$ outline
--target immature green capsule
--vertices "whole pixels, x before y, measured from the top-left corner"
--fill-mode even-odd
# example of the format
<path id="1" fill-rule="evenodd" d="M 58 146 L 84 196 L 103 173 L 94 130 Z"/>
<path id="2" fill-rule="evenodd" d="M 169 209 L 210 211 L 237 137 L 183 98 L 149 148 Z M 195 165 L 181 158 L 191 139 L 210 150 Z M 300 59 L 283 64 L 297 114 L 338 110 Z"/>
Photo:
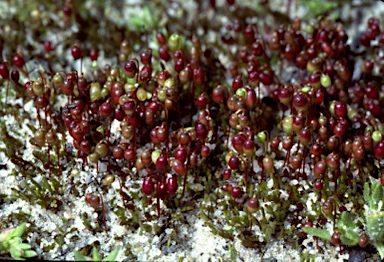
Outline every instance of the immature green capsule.
<path id="1" fill-rule="evenodd" d="M 382 133 L 381 135 L 380 131 L 376 131 L 378 130 L 374 131 L 372 134 L 372 138 L 375 145 L 376 144 L 382 140 Z"/>
<path id="2" fill-rule="evenodd" d="M 329 88 L 332 84 L 330 77 L 327 75 L 322 75 L 320 80 L 321 84 L 324 88 Z"/>
<path id="3" fill-rule="evenodd" d="M 134 92 L 136 89 L 135 85 L 130 83 L 126 83 L 123 88 L 124 88 L 125 93 L 132 92 Z"/>
<path id="4" fill-rule="evenodd" d="M 156 150 L 152 151 L 151 155 L 151 159 L 154 164 L 156 164 L 157 159 L 160 157 L 161 152 L 159 150 Z"/>
<path id="5" fill-rule="evenodd" d="M 157 97 L 160 102 L 164 102 L 166 99 L 166 89 L 162 88 L 164 89 L 159 90 L 158 93 Z"/>
<path id="6" fill-rule="evenodd" d="M 311 86 L 307 86 L 309 85 L 305 86 L 301 89 L 302 92 L 307 93 L 311 90 Z"/>
<path id="7" fill-rule="evenodd" d="M 122 126 L 121 128 L 123 137 L 128 140 L 129 140 L 133 137 L 134 129 L 132 126 Z"/>
<path id="8" fill-rule="evenodd" d="M 169 47 L 172 52 L 176 51 L 180 46 L 181 42 L 181 39 L 179 35 L 177 34 L 172 34 L 169 38 L 168 43 Z"/>
<path id="9" fill-rule="evenodd" d="M 347 112 L 348 119 L 352 120 L 351 121 L 360 116 L 359 115 L 359 114 L 357 110 L 353 107 L 349 105 L 347 105 L 347 110 L 348 114 Z"/>
<path id="10" fill-rule="evenodd" d="M 164 83 L 164 88 L 167 89 L 165 88 L 170 88 L 175 86 L 175 80 L 171 77 L 167 79 L 166 79 Z"/>
<path id="11" fill-rule="evenodd" d="M 335 112 L 335 101 L 334 101 L 330 103 L 329 107 L 329 111 L 332 115 L 332 116 L 336 117 Z"/>
<path id="12" fill-rule="evenodd" d="M 147 98 L 147 92 L 144 90 L 146 89 L 140 88 L 136 91 L 136 94 L 137 98 L 141 101 L 145 101 Z"/>
<path id="13" fill-rule="evenodd" d="M 58 73 L 56 73 L 52 79 L 53 84 L 55 88 L 60 88 L 62 83 L 63 83 L 63 79 L 61 75 Z"/>
<path id="14" fill-rule="evenodd" d="M 243 98 L 244 100 L 246 97 L 246 89 L 244 88 L 240 88 L 236 90 L 236 95 Z"/>
<path id="15" fill-rule="evenodd" d="M 287 135 L 291 135 L 293 132 L 293 117 L 291 116 L 286 116 L 283 120 L 282 125 L 283 129 L 286 134 Z"/>
<path id="16" fill-rule="evenodd" d="M 96 146 L 95 151 L 99 156 L 99 157 L 103 158 L 103 157 L 107 156 L 108 152 L 109 154 L 108 146 L 104 143 L 98 143 Z"/>
<path id="17" fill-rule="evenodd" d="M 107 186 L 113 183 L 115 179 L 114 175 L 110 174 L 106 176 L 102 181 L 102 185 Z"/>
<path id="18" fill-rule="evenodd" d="M 88 155 L 89 161 L 93 163 L 97 163 L 99 160 L 99 155 L 95 152 L 93 153 L 92 153 Z"/>
<path id="19" fill-rule="evenodd" d="M 266 139 L 266 134 L 263 130 L 261 133 L 260 131 L 257 135 L 257 138 L 259 142 L 264 142 Z"/>
<path id="20" fill-rule="evenodd" d="M 105 131 L 103 126 L 98 126 L 96 129 L 96 131 L 102 134 L 103 136 L 105 133 Z"/>
<path id="21" fill-rule="evenodd" d="M 90 98 L 92 102 L 96 100 L 100 97 L 101 91 L 101 87 L 99 83 L 97 82 L 93 83 L 92 82 L 90 89 Z"/>
<path id="22" fill-rule="evenodd" d="M 38 81 L 33 82 L 32 87 L 33 91 L 36 96 L 40 96 L 43 95 L 45 90 L 44 89 L 44 85 L 42 80 L 40 77 L 36 80 Z"/>
<path id="23" fill-rule="evenodd" d="M 103 87 L 105 88 L 102 88 L 100 93 L 100 97 L 104 97 L 103 98 L 108 96 L 110 92 L 110 89 L 107 87 Z"/>

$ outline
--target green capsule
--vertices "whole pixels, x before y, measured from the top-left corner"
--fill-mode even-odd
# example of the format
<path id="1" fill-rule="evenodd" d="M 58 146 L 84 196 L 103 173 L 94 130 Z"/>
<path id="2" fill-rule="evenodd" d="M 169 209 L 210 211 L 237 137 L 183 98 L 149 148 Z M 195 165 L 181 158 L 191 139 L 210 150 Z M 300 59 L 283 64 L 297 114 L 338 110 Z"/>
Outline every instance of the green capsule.
<path id="1" fill-rule="evenodd" d="M 246 89 L 244 88 L 240 88 L 236 90 L 236 95 L 243 98 L 244 100 L 246 97 Z"/>
<path id="2" fill-rule="evenodd" d="M 329 88 L 332 84 L 330 77 L 327 75 L 322 75 L 320 80 L 321 84 L 324 88 Z"/>
<path id="3" fill-rule="evenodd" d="M 375 129 L 371 126 L 367 126 L 364 131 L 364 134 L 369 133 L 371 133 L 372 135 L 372 133 L 374 130 Z"/>
<path id="4" fill-rule="evenodd" d="M 134 129 L 132 126 L 122 126 L 121 128 L 122 134 L 125 139 L 129 140 L 133 137 Z"/>
<path id="5" fill-rule="evenodd" d="M 128 82 L 124 85 L 124 89 L 125 93 L 132 92 L 134 92 L 136 89 L 135 85 L 131 83 L 128 83 Z"/>
<path id="6" fill-rule="evenodd" d="M 103 126 L 98 126 L 96 129 L 96 131 L 102 134 L 103 136 L 105 134 L 105 130 Z"/>
<path id="7" fill-rule="evenodd" d="M 110 74 L 107 78 L 107 82 L 110 82 L 111 83 L 115 81 L 115 77 L 111 75 Z"/>
<path id="8" fill-rule="evenodd" d="M 89 161 L 93 163 L 97 163 L 99 160 L 99 155 L 95 152 L 88 155 L 88 157 Z"/>
<path id="9" fill-rule="evenodd" d="M 310 91 L 311 87 L 309 86 L 304 86 L 301 90 L 302 92 L 307 93 Z"/>
<path id="10" fill-rule="evenodd" d="M 91 101 L 95 101 L 96 100 L 100 97 L 101 93 L 101 87 L 99 83 L 97 82 L 95 82 L 91 84 L 90 91 L 90 97 Z"/>
<path id="11" fill-rule="evenodd" d="M 56 73 L 52 79 L 53 84 L 56 89 L 60 88 L 63 82 L 63 80 L 62 76 L 58 73 Z"/>
<path id="12" fill-rule="evenodd" d="M 105 88 L 102 88 L 100 93 L 100 97 L 104 97 L 103 98 L 108 96 L 110 92 L 110 89 L 107 87 L 103 87 Z"/>
<path id="13" fill-rule="evenodd" d="M 164 102 L 166 99 L 166 89 L 162 89 L 158 91 L 157 97 L 160 102 Z"/>
<path id="14" fill-rule="evenodd" d="M 286 134 L 287 135 L 291 135 L 293 132 L 293 117 L 291 116 L 286 116 L 283 120 L 282 125 L 283 129 Z"/>
<path id="15" fill-rule="evenodd" d="M 379 130 L 382 135 L 384 132 L 384 124 L 382 123 L 377 123 L 378 132 Z"/>
<path id="16" fill-rule="evenodd" d="M 349 105 L 347 105 L 348 113 L 347 112 L 348 119 L 352 120 L 351 121 L 355 118 L 359 116 L 359 114 L 357 110 L 353 107 Z"/>
<path id="17" fill-rule="evenodd" d="M 381 132 L 376 130 L 376 132 L 375 130 L 372 134 L 372 139 L 374 142 L 376 144 L 382 140 L 382 136 Z"/>
<path id="18" fill-rule="evenodd" d="M 159 157 L 161 153 L 159 150 L 156 150 L 152 151 L 151 155 L 151 159 L 154 164 L 156 164 L 156 162 Z"/>
<path id="19" fill-rule="evenodd" d="M 265 131 L 261 131 L 263 132 L 259 132 L 257 135 L 257 138 L 259 142 L 264 142 L 266 139 L 266 132 Z"/>
<path id="20" fill-rule="evenodd" d="M 43 95 L 45 90 L 44 89 L 44 85 L 42 79 L 39 77 L 36 81 L 32 83 L 32 87 L 33 91 L 36 96 L 40 96 Z"/>
<path id="21" fill-rule="evenodd" d="M 95 152 L 102 158 L 108 155 L 109 149 L 108 151 L 108 146 L 104 143 L 98 143 L 95 148 Z"/>
<path id="22" fill-rule="evenodd" d="M 175 80 L 171 77 L 169 77 L 169 78 L 165 80 L 164 85 L 163 85 L 165 89 L 168 88 L 175 87 Z"/>
<path id="23" fill-rule="evenodd" d="M 168 42 L 170 50 L 173 52 L 180 48 L 181 40 L 179 35 L 177 34 L 172 34 L 169 38 Z"/>
<path id="24" fill-rule="evenodd" d="M 128 76 L 127 78 L 127 84 L 130 85 L 135 85 L 137 82 L 135 77 L 129 78 Z"/>
<path id="25" fill-rule="evenodd" d="M 108 175 L 103 179 L 102 184 L 105 186 L 107 186 L 113 183 L 115 179 L 115 176 L 111 174 Z"/>
<path id="26" fill-rule="evenodd" d="M 334 109 L 335 105 L 335 102 L 334 101 L 330 103 L 329 108 L 329 112 L 333 115 L 331 116 L 336 117 Z"/>
<path id="27" fill-rule="evenodd" d="M 146 89 L 140 88 L 136 91 L 136 96 L 138 99 L 139 100 L 143 102 L 144 101 L 147 99 L 147 92 L 144 90 Z"/>

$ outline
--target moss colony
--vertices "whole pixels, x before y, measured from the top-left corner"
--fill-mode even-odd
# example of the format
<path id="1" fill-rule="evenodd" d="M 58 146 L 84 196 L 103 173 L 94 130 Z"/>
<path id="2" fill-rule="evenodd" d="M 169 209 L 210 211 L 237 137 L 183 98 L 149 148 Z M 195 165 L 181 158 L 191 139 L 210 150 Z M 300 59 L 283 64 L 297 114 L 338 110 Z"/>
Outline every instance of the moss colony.
<path id="1" fill-rule="evenodd" d="M 0 48 L 2 57 L 0 65 L 0 135 L 0 208 L 0 252 L 3 257 L 69 260 L 91 257 L 95 260 L 147 260 L 280 261 L 295 260 L 310 261 L 377 258 L 384 258 L 384 176 L 382 160 L 384 156 L 384 58 L 383 3 L 377 2 L 345 3 L 341 1 L 196 1 L 92 1 L 68 0 L 49 5 L 44 1 L 10 1 L 0 3 Z"/>

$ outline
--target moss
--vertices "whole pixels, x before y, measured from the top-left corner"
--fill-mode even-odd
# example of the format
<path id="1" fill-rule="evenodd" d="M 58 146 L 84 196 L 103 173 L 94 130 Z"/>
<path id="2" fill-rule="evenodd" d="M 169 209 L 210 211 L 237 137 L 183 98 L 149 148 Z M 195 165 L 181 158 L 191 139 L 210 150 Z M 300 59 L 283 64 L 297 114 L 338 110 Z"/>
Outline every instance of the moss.
<path id="1" fill-rule="evenodd" d="M 113 212 L 119 225 L 140 230 L 141 234 L 161 235 L 165 228 L 187 223 L 189 216 L 198 213 L 212 232 L 232 241 L 239 238 L 244 246 L 261 250 L 270 239 L 284 241 L 289 245 L 297 247 L 306 235 L 299 227 L 306 222 L 313 222 L 322 230 L 325 223 L 346 223 L 345 208 L 356 214 L 356 229 L 372 225 L 364 220 L 364 206 L 368 200 L 363 194 L 363 185 L 368 179 L 381 177 L 380 156 L 375 155 L 376 140 L 360 162 L 354 153 L 346 153 L 348 141 L 365 135 L 366 131 L 382 133 L 382 112 L 377 113 L 367 107 L 382 106 L 381 91 L 377 99 L 367 94 L 370 84 L 379 91 L 383 81 L 381 75 L 369 73 L 365 67 L 359 80 L 358 72 L 351 72 L 356 60 L 370 58 L 378 47 L 366 48 L 363 54 L 356 53 L 344 42 L 344 25 L 331 17 L 341 8 L 341 2 L 298 1 L 309 10 L 298 22 L 269 4 L 238 3 L 231 7 L 223 6 L 213 8 L 203 1 L 197 1 L 193 20 L 182 3 L 170 5 L 162 0 L 140 5 L 140 12 L 124 13 L 130 11 L 123 3 L 91 1 L 84 6 L 80 0 L 72 0 L 59 6 L 39 1 L 21 7 L 17 0 L 5 4 L 20 10 L 12 15 L 13 19 L 4 19 L 0 24 L 7 28 L 1 40 L 3 58 L 10 60 L 16 54 L 23 54 L 27 63 L 26 68 L 13 66 L 23 77 L 18 81 L 1 80 L 0 85 L 8 90 L 8 102 L 17 99 L 39 106 L 38 99 L 46 99 L 35 118 L 20 105 L 13 103 L 5 104 L 0 110 L 0 117 L 11 116 L 16 122 L 0 120 L 0 149 L 16 167 L 9 173 L 18 181 L 10 195 L 1 195 L 3 205 L 18 199 L 40 206 L 56 215 L 73 207 L 73 199 L 81 198 L 91 190 L 107 197 L 96 210 L 97 219 L 82 210 L 79 215 L 85 227 L 92 235 L 101 234 L 111 222 L 109 215 Z M 314 62 L 299 69 L 295 60 L 288 58 L 287 50 L 292 44 L 299 49 L 294 55 L 309 60 L 311 43 L 305 43 L 312 37 L 314 48 L 321 62 L 330 63 L 333 70 L 325 89 L 307 80 Z M 319 115 L 346 127 L 346 136 L 336 134 L 330 123 L 324 124 L 338 139 L 335 149 L 319 138 Z M 192 142 L 183 143 L 188 153 L 185 167 L 188 171 L 185 177 L 178 176 L 172 163 L 181 133 L 187 133 Z M 165 168 L 159 168 L 154 161 L 138 171 L 144 148 L 165 154 L 168 162 Z M 279 97 L 284 87 L 293 94 L 302 93 L 311 104 L 306 111 L 292 102 L 286 103 Z M 144 46 L 153 48 L 152 79 L 144 81 L 143 64 L 140 54 Z M 305 117 L 304 127 L 312 133 L 309 145 L 301 141 L 301 129 L 281 121 L 285 117 Z M 348 104 L 360 119 L 338 117 L 334 109 L 328 109 L 336 100 Z M 317 178 L 324 184 L 320 191 L 314 189 L 314 163 L 320 159 L 327 160 L 328 170 Z M 223 171 L 228 164 L 225 160 L 230 154 L 241 158 L 239 168 L 231 168 L 231 179 L 223 180 Z M 25 136 L 24 127 L 34 134 L 38 131 L 52 131 L 56 138 L 48 142 Z M 62 218 L 65 227 L 59 229 L 55 244 L 43 247 L 45 252 L 63 244 L 70 222 Z M 247 155 L 232 142 L 236 135 L 255 144 Z M 295 149 L 271 148 L 273 137 L 281 139 L 290 138 Z M 181 51 L 180 58 L 160 59 L 159 46 L 169 46 L 174 56 L 175 49 Z M 67 56 L 73 45 L 81 45 L 83 58 L 80 64 Z M 61 37 L 50 52 L 39 46 L 53 33 Z M 113 174 L 121 185 L 119 189 L 101 185 L 102 177 Z M 138 72 L 128 78 L 124 64 L 128 59 L 137 59 Z M 150 176 L 155 184 L 152 195 L 141 192 L 142 180 Z M 356 235 L 350 230 L 340 230 L 343 242 L 356 245 Z M 104 92 L 102 96 L 90 97 L 88 87 L 89 83 L 98 83 Z M 172 78 L 172 86 L 163 86 L 157 74 L 166 70 Z M 322 213 L 322 205 L 326 199 L 333 199 L 334 211 L 326 216 Z M 94 46 L 100 50 L 100 57 L 90 65 L 88 53 Z M 218 85 L 222 85 L 224 100 L 216 102 L 212 93 Z M 175 176 L 179 187 L 172 194 L 167 183 L 170 176 Z M 323 151 L 317 156 L 308 151 L 316 139 Z M 6 218 L 8 224 L 15 219 L 26 221 L 30 215 L 23 213 Z M 122 125 L 132 127 L 133 135 L 121 139 Z M 302 156 L 305 164 L 293 169 L 292 156 Z M 25 159 L 26 140 L 34 147 L 31 159 Z M 246 205 L 250 197 L 258 199 L 260 206 L 253 210 Z M 227 184 L 241 190 L 240 196 L 221 189 Z M 207 106 L 200 107 L 195 101 L 200 94 L 208 98 Z M 165 141 L 151 132 L 161 127 L 167 132 Z M 256 36 L 265 51 L 259 56 L 253 45 Z M 107 145 L 109 153 L 96 152 L 95 147 L 101 142 Z M 182 59 L 184 76 L 175 70 L 176 59 Z M 122 115 L 115 133 L 111 133 L 112 118 L 118 118 Z M 201 157 L 199 147 L 212 146 L 208 156 Z M 238 92 L 231 82 L 238 76 L 243 82 Z M 124 149 L 124 157 L 114 157 L 112 148 Z M 247 39 L 244 30 L 249 26 L 257 33 Z M 272 49 L 270 41 L 277 34 L 279 48 Z M 156 32 L 165 33 L 165 43 L 158 43 Z M 112 107 L 111 114 L 99 111 L 105 103 Z M 270 169 L 263 162 L 267 155 L 274 166 Z M 89 244 L 80 251 L 87 256 L 92 250 Z M 237 259 L 236 249 L 230 246 L 230 258 Z M 257 73 L 257 81 L 250 81 L 250 69 Z M 90 153 L 98 158 L 97 164 L 88 162 Z M 327 42 L 332 43 L 332 55 L 323 47 Z M 318 102 L 317 92 L 324 92 L 325 100 Z M 0 99 L 5 102 L 6 89 L 2 87 Z M 160 195 L 160 183 L 167 188 L 165 195 Z M 306 261 L 314 258 L 304 252 L 301 259 Z M 38 82 L 43 83 L 44 92 L 36 91 Z M 179 239 L 173 230 L 168 242 Z M 199 121 L 206 130 L 197 133 Z M 86 77 L 88 83 L 81 87 L 81 77 Z M 332 161 L 342 163 L 333 171 Z M 161 226 L 157 224 L 159 216 L 166 221 Z M 263 77 L 272 79 L 273 85 L 264 82 Z M 137 89 L 145 94 L 137 100 Z M 24 83 L 31 80 L 32 92 Z M 228 120 L 231 116 L 237 119 L 235 125 Z M 129 246 L 123 253 L 132 256 Z M 376 62 L 374 71 L 383 65 Z M 294 8 L 287 1 L 287 10 Z M 286 75 L 293 68 L 293 77 Z M 300 26 L 308 26 L 308 30 L 301 30 Z M 74 136 L 74 126 L 80 134 Z M 121 91 L 125 95 L 113 97 Z M 82 158 L 81 166 L 75 158 Z M 328 157 L 339 155 L 337 160 Z M 65 87 L 74 90 L 67 93 Z"/>

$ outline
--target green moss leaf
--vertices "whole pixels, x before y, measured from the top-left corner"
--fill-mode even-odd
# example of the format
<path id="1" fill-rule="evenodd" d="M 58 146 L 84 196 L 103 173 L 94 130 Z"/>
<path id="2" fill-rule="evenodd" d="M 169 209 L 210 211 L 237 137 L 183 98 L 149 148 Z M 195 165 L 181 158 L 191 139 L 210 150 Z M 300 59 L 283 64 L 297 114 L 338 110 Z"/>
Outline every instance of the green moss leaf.
<path id="1" fill-rule="evenodd" d="M 12 238 L 17 237 L 21 237 L 25 231 L 26 229 L 26 223 L 23 223 L 18 226 L 8 235 L 6 240 L 10 240 Z"/>
<path id="2" fill-rule="evenodd" d="M 99 253 L 96 247 L 94 245 L 92 251 L 93 261 L 101 261 L 101 258 Z"/>
<path id="3" fill-rule="evenodd" d="M 368 208 L 365 212 L 367 232 L 370 237 L 371 238 L 376 241 L 383 242 L 384 242 L 384 231 L 382 226 L 384 223 L 384 211 L 378 212 L 374 210 L 370 210 Z"/>
<path id="4" fill-rule="evenodd" d="M 382 185 L 373 180 L 372 185 L 372 208 L 377 209 L 379 208 L 379 202 L 382 201 L 383 197 L 383 192 Z"/>
<path id="5" fill-rule="evenodd" d="M 350 215 L 351 214 L 348 214 L 345 210 L 343 213 L 342 211 L 341 218 L 342 222 L 348 227 L 353 228 L 351 227 L 356 227 Z"/>
<path id="6" fill-rule="evenodd" d="M 26 243 L 20 243 L 14 246 L 16 247 L 16 248 L 24 250 L 28 250 L 31 249 L 31 245 Z"/>
<path id="7" fill-rule="evenodd" d="M 331 240 L 331 235 L 329 231 L 323 229 L 308 227 L 306 227 L 302 230 L 306 233 L 311 235 L 316 236 L 329 241 Z"/>
<path id="8" fill-rule="evenodd" d="M 372 243 L 375 247 L 379 253 L 381 259 L 384 259 L 384 243 L 377 242 L 375 243 L 376 242 Z"/>
<path id="9" fill-rule="evenodd" d="M 115 261 L 117 256 L 119 252 L 119 249 L 114 249 L 116 250 L 111 251 L 109 255 L 104 259 L 101 261 Z"/>
<path id="10" fill-rule="evenodd" d="M 350 246 L 354 246 L 358 244 L 358 235 L 353 230 L 346 235 L 341 235 L 340 238 L 343 244 Z"/>
<path id="11" fill-rule="evenodd" d="M 74 251 L 74 256 L 76 261 L 86 261 L 86 259 L 84 255 L 80 252 L 78 251 Z"/>
<path id="12" fill-rule="evenodd" d="M 24 253 L 23 257 L 28 258 L 34 257 L 38 255 L 37 254 L 35 251 L 31 250 L 26 250 Z"/>
<path id="13" fill-rule="evenodd" d="M 349 213 L 345 211 L 343 212 L 342 213 L 340 218 L 337 222 L 338 227 L 341 233 L 343 233 L 347 231 L 354 231 L 357 227 L 353 220 L 352 215 Z"/>
<path id="14" fill-rule="evenodd" d="M 16 260 L 25 260 L 21 258 L 22 253 L 20 252 L 22 251 L 16 248 L 12 247 L 10 249 L 10 253 L 13 259 L 14 258 Z"/>

